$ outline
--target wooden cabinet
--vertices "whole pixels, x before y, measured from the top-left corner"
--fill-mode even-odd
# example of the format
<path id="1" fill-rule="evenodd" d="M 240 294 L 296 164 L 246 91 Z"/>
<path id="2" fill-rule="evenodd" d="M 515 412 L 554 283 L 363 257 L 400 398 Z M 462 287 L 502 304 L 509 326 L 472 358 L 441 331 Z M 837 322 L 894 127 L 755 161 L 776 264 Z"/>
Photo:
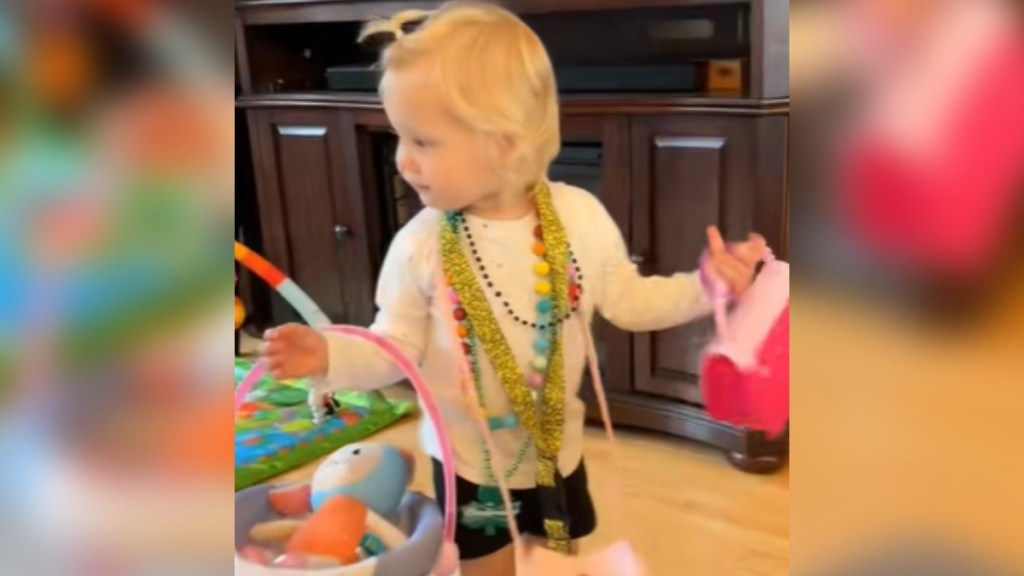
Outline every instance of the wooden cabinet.
<path id="1" fill-rule="evenodd" d="M 250 109 L 249 120 L 261 217 L 265 255 L 279 266 L 336 322 L 365 324 L 372 321 L 375 279 L 371 272 L 368 235 L 370 226 L 365 216 L 361 186 L 352 186 L 354 165 L 345 163 L 346 154 L 352 150 L 355 132 L 350 115 L 332 108 Z M 289 313 L 277 310 L 273 316 L 277 320 L 287 317 Z"/>
<path id="2" fill-rule="evenodd" d="M 733 112 L 717 114 L 706 113 L 632 116 L 628 121 L 628 131 L 607 147 L 626 160 L 609 159 L 603 182 L 619 187 L 617 193 L 602 196 L 624 231 L 633 259 L 645 275 L 666 275 L 694 269 L 706 244 L 706 226 L 717 225 L 728 239 L 742 239 L 751 231 L 761 232 L 780 255 L 786 255 L 785 216 L 786 114 L 778 113 L 752 115 Z M 735 465 L 749 471 L 771 471 L 783 463 L 788 436 L 775 441 L 711 420 L 703 410 L 699 379 L 701 352 L 715 333 L 710 317 L 677 328 L 658 332 L 626 335 L 602 325 L 599 337 L 610 343 L 606 385 L 614 423 L 665 432 L 721 446 Z M 594 406 L 590 407 L 591 418 L 599 417 Z"/>

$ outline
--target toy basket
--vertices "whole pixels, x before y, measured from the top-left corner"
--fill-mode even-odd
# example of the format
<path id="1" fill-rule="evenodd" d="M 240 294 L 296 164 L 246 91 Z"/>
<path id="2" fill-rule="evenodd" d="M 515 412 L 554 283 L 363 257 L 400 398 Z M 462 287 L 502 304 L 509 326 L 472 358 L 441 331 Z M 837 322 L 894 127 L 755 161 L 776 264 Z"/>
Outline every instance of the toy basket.
<path id="1" fill-rule="evenodd" d="M 387 353 L 411 382 L 438 437 L 446 498 L 441 512 L 433 501 L 420 494 L 408 493 L 399 508 L 399 514 L 407 520 L 406 533 L 410 539 L 403 545 L 352 565 L 326 568 L 295 568 L 263 565 L 244 558 L 239 551 L 246 546 L 249 532 L 256 523 L 279 518 L 270 505 L 269 496 L 274 486 L 257 486 L 236 494 L 235 575 L 241 576 L 451 576 L 458 568 L 458 551 L 454 541 L 456 515 L 454 458 L 451 444 L 435 401 L 416 365 L 388 340 L 366 329 L 352 326 L 329 326 L 322 330 L 370 341 Z M 500 474 L 497 481 L 516 555 L 516 568 L 519 576 L 546 576 L 554 574 L 587 574 L 591 576 L 644 576 L 646 570 L 628 542 L 623 540 L 585 556 L 567 556 L 536 546 L 526 546 L 513 516 L 509 488 Z M 591 378 L 610 445 L 615 445 L 607 401 L 597 364 L 597 356 L 588 323 L 577 315 L 577 323 L 583 335 Z M 460 385 L 489 451 L 496 456 L 494 441 L 472 385 L 468 361 L 463 357 L 461 363 L 462 380 Z M 236 409 L 266 370 L 258 361 L 236 389 Z M 441 277 L 437 277 L 438 296 L 443 298 L 446 294 Z M 253 255 L 236 243 L 236 257 Z M 616 478 L 619 470 L 616 452 L 610 453 Z M 444 315 L 454 334 L 455 329 L 451 315 Z M 257 269 L 266 269 L 269 264 L 261 260 Z M 617 506 L 612 505 L 612 516 L 617 516 Z M 502 463 L 496 457 L 494 465 L 500 468 Z M 292 297 L 287 300 L 311 303 Z"/>
<path id="2" fill-rule="evenodd" d="M 390 342 L 366 329 L 347 326 L 331 326 L 325 330 L 371 341 L 387 352 L 410 380 L 418 394 L 427 416 L 433 423 L 441 446 L 446 498 L 442 512 L 433 500 L 419 493 L 407 493 L 399 508 L 400 527 L 410 538 L 405 544 L 354 564 L 336 567 L 308 569 L 261 565 L 246 559 L 239 553 L 248 543 L 248 533 L 258 523 L 282 518 L 270 505 L 269 495 L 275 487 L 268 485 L 255 486 L 236 494 L 235 509 L 235 576 L 405 576 L 448 576 L 455 571 L 457 560 L 454 542 L 455 522 L 454 498 L 455 492 L 454 460 L 450 441 L 445 431 L 435 402 L 415 365 Z M 236 390 L 236 406 L 266 371 L 263 363 L 258 361 Z"/>
<path id="3" fill-rule="evenodd" d="M 256 576 L 260 575 L 273 576 L 303 575 L 314 574 L 356 576 L 378 576 L 388 574 L 405 574 L 423 576 L 430 574 L 442 542 L 443 526 L 442 516 L 434 501 L 419 493 L 411 492 L 406 495 L 399 508 L 399 515 L 409 526 L 409 541 L 402 547 L 368 559 L 358 564 L 337 568 L 311 570 L 257 565 L 241 559 L 236 554 L 235 574 Z M 238 550 L 246 545 L 250 529 L 258 523 L 280 517 L 268 504 L 268 494 L 276 487 L 269 485 L 258 485 L 242 491 L 236 495 L 236 512 L 235 545 Z"/>

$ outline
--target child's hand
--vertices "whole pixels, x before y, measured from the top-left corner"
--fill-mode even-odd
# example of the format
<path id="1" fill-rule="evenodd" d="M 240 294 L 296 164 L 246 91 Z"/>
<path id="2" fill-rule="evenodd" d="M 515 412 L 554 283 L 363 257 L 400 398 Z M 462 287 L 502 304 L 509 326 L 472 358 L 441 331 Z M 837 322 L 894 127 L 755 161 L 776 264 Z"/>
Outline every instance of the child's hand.
<path id="1" fill-rule="evenodd" d="M 751 234 L 746 242 L 734 243 L 726 245 L 717 227 L 711 226 L 707 228 L 708 248 L 708 263 L 713 271 L 726 285 L 733 296 L 740 296 L 752 283 L 756 266 L 764 258 L 767 251 L 766 239 L 757 234 Z"/>
<path id="2" fill-rule="evenodd" d="M 301 324 L 287 324 L 266 331 L 264 338 L 263 355 L 266 361 L 268 370 L 273 377 L 279 380 L 307 377 L 320 377 L 326 374 L 328 366 L 328 355 L 326 338 L 319 331 Z"/>

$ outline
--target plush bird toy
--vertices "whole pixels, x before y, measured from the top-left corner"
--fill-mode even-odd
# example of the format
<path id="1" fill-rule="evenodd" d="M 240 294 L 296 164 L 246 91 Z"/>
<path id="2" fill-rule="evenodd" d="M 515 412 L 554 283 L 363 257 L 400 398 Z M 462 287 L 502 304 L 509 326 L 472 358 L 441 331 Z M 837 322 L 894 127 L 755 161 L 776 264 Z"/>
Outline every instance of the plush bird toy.
<path id="1" fill-rule="evenodd" d="M 388 444 L 358 443 L 341 448 L 325 460 L 315 472 L 311 483 L 275 490 L 269 496 L 271 505 L 278 513 L 289 518 L 259 524 L 250 531 L 250 540 L 256 545 L 270 545 L 286 541 L 282 554 L 271 560 L 274 553 L 268 549 L 251 546 L 243 551 L 243 556 L 256 563 L 305 568 L 348 565 L 404 544 L 409 538 L 393 524 L 400 503 L 412 478 L 413 464 L 412 456 Z"/>

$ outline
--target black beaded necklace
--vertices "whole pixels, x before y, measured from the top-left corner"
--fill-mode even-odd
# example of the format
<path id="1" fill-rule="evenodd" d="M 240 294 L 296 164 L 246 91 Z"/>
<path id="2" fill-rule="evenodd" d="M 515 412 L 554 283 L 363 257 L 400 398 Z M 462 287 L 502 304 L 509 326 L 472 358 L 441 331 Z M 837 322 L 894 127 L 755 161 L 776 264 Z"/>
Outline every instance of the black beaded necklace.
<path id="1" fill-rule="evenodd" d="M 455 217 L 466 238 L 470 251 L 471 256 L 479 271 L 484 284 L 487 288 L 502 305 L 507 313 L 516 322 L 526 327 L 537 329 L 547 329 L 544 325 L 538 326 L 536 322 L 532 322 L 524 315 L 518 313 L 513 309 L 501 290 L 497 290 L 477 249 L 475 240 L 465 215 L 458 212 Z M 570 308 L 564 316 L 553 319 L 553 325 L 556 326 L 569 320 L 579 307 L 580 297 L 583 291 L 582 283 L 583 275 L 577 259 L 573 253 L 570 246 L 569 253 L 571 264 L 571 273 L 575 280 L 570 282 Z M 540 226 L 538 225 L 534 231 L 534 236 L 540 238 Z"/>

